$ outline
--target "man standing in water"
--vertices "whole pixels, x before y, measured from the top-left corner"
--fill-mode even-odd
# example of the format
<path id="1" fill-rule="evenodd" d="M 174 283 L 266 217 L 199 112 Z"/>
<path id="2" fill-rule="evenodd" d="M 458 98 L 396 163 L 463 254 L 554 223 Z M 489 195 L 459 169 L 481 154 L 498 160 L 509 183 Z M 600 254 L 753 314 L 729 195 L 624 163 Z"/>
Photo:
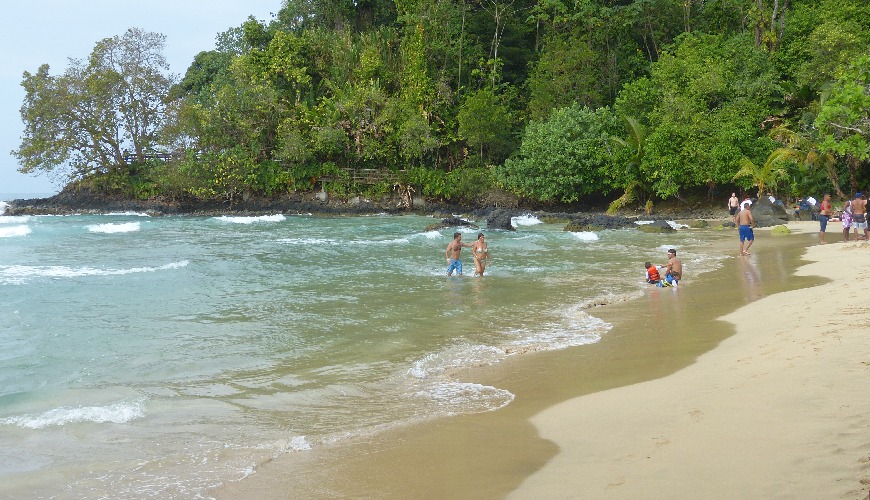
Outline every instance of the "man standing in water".
<path id="1" fill-rule="evenodd" d="M 750 204 L 744 202 L 742 210 L 737 214 L 737 223 L 739 227 L 740 249 L 740 256 L 749 256 L 749 249 L 754 241 L 753 227 L 755 223 L 750 207 Z M 744 250 L 744 245 L 747 240 L 748 242 Z"/>
<path id="2" fill-rule="evenodd" d="M 483 276 L 485 269 L 488 256 L 488 247 L 483 233 L 479 233 L 477 241 L 472 246 L 472 250 L 475 266 L 475 276 Z"/>
<path id="3" fill-rule="evenodd" d="M 470 247 L 473 245 L 462 243 L 461 233 L 455 231 L 454 238 L 448 245 L 446 249 L 445 254 L 448 263 L 447 276 L 451 276 L 455 269 L 458 275 L 461 276 L 462 272 L 461 251 L 463 247 Z"/>

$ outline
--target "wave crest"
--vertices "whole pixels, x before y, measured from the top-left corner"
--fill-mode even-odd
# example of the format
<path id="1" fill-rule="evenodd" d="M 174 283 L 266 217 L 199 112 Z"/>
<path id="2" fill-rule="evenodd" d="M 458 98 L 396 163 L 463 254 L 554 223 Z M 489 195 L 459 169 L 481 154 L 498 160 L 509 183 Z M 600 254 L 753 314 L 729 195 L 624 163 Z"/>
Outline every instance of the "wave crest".
<path id="1" fill-rule="evenodd" d="M 71 423 L 85 422 L 100 423 L 125 423 L 144 416 L 145 412 L 141 403 L 120 402 L 105 406 L 75 407 L 64 407 L 53 409 L 38 415 L 24 415 L 0 419 L 0 424 L 16 426 L 31 429 L 39 429 L 51 426 L 61 426 Z"/>

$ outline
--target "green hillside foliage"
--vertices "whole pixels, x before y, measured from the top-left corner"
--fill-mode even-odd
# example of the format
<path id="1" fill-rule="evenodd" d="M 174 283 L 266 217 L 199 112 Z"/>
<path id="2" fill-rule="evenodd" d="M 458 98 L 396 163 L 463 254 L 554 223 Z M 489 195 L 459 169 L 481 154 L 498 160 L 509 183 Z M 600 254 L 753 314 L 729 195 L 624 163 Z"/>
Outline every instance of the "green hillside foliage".
<path id="1" fill-rule="evenodd" d="M 23 172 L 65 171 L 73 180 L 126 196 L 216 199 L 325 189 L 338 196 L 386 193 L 396 188 L 441 200 L 471 203 L 491 190 L 503 190 L 530 201 L 565 203 L 609 199 L 612 209 L 650 207 L 653 201 L 697 193 L 741 189 L 790 197 L 829 193 L 843 195 L 870 188 L 870 5 L 866 0 L 447 0 L 287 0 L 270 21 L 249 19 L 219 35 L 217 49 L 201 52 L 176 82 L 166 72 L 162 35 L 135 30 L 98 42 L 87 60 L 76 60 L 62 75 L 52 76 L 47 65 L 24 75 L 25 98 L 21 111 L 26 130 L 16 154 Z M 381 173 L 377 181 L 360 181 L 362 171 Z"/>

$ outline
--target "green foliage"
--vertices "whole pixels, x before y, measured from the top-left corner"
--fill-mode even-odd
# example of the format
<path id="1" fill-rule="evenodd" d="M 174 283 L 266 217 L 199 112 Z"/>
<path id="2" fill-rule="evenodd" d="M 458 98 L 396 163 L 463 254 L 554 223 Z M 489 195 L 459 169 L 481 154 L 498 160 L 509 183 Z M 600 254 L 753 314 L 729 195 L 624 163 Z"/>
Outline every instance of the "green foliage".
<path id="1" fill-rule="evenodd" d="M 788 172 L 785 164 L 796 161 L 798 155 L 795 150 L 787 148 L 778 148 L 771 153 L 763 164 L 757 165 L 747 158 L 743 158 L 740 162 L 740 168 L 734 175 L 733 180 L 748 179 L 752 186 L 758 189 L 757 196 L 760 197 L 769 193 L 777 193 L 777 185 L 787 178 Z"/>
<path id="2" fill-rule="evenodd" d="M 660 197 L 675 196 L 680 190 L 715 183 L 729 183 L 743 156 L 758 162 L 773 150 L 773 142 L 762 133 L 759 125 L 771 112 L 769 105 L 777 89 L 771 66 L 764 53 L 753 46 L 751 39 L 743 35 L 728 37 L 686 34 L 653 65 L 650 79 L 640 79 L 627 86 L 617 102 L 617 109 L 629 116 L 636 116 L 648 131 L 640 172 L 649 188 Z"/>
<path id="3" fill-rule="evenodd" d="M 511 115 L 509 110 L 499 97 L 490 89 L 484 89 L 468 94 L 457 116 L 459 126 L 459 134 L 464 137 L 469 146 L 477 150 L 479 154 L 479 161 L 483 163 L 490 159 L 501 160 L 508 149 L 511 142 Z"/>
<path id="4" fill-rule="evenodd" d="M 12 153 L 21 161 L 20 172 L 51 171 L 62 166 L 69 167 L 71 179 L 77 179 L 93 173 L 126 168 L 127 156 L 132 156 L 139 162 L 158 145 L 158 132 L 165 123 L 167 109 L 164 100 L 172 81 L 163 73 L 168 67 L 162 54 L 165 36 L 132 28 L 123 35 L 105 39 L 96 44 L 87 62 L 72 60 L 62 76 L 50 76 L 48 65 L 42 65 L 34 75 L 25 71 L 22 83 L 26 93 L 21 115 L 25 128 L 20 147 Z"/>
<path id="5" fill-rule="evenodd" d="M 441 199 L 447 196 L 448 192 L 447 181 L 447 173 L 441 170 L 419 167 L 413 167 L 407 170 L 400 178 L 400 183 L 413 187 L 417 193 L 435 198 Z"/>
<path id="6" fill-rule="evenodd" d="M 494 185 L 494 181 L 490 168 L 477 168 L 467 167 L 453 170 L 447 174 L 446 190 L 449 198 L 465 202 L 469 202 L 475 200 Z"/>
<path id="7" fill-rule="evenodd" d="M 576 104 L 572 107 L 564 108 L 552 114 L 548 120 L 541 122 L 532 122 L 526 129 L 521 147 L 517 155 L 507 160 L 504 165 L 495 169 L 495 177 L 504 188 L 521 196 L 551 202 L 571 202 L 579 200 L 582 196 L 607 190 L 605 170 L 609 163 L 609 149 L 608 140 L 618 128 L 618 121 L 607 107 L 594 111 Z"/>
<path id="8" fill-rule="evenodd" d="M 23 172 L 69 172 L 104 191 L 142 198 L 195 196 L 232 201 L 242 196 L 324 188 L 336 196 L 382 196 L 393 190 L 393 180 L 355 186 L 346 172 L 364 168 L 392 172 L 407 169 L 398 182 L 418 195 L 470 202 L 495 183 L 535 201 L 569 202 L 590 194 L 619 193 L 611 208 L 647 203 L 734 181 L 796 192 L 840 187 L 847 176 L 851 189 L 864 182 L 870 163 L 867 98 L 870 3 L 863 0 L 793 0 L 775 12 L 770 2 L 743 0 L 563 0 L 459 2 L 455 0 L 290 0 L 269 23 L 250 18 L 218 36 L 217 49 L 198 53 L 177 86 L 164 74 L 163 37 L 138 30 L 98 42 L 88 60 L 74 60 L 62 75 L 50 76 L 48 66 L 24 75 L 23 138 L 16 152 Z M 151 163 L 144 156 L 157 150 L 185 154 L 184 160 Z M 790 150 L 790 159 L 768 163 L 785 153 Z"/>
<path id="9" fill-rule="evenodd" d="M 870 56 L 864 55 L 856 60 L 843 74 L 832 87 L 816 120 L 816 124 L 822 132 L 824 137 L 823 147 L 840 155 L 851 155 L 861 160 L 870 159 Z"/>

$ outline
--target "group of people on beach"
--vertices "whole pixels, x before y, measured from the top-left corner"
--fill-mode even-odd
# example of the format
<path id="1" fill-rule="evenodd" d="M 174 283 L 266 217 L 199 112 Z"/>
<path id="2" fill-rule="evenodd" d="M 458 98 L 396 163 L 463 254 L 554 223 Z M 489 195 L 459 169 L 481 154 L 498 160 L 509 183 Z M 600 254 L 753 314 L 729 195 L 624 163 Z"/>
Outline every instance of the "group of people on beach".
<path id="1" fill-rule="evenodd" d="M 477 239 L 473 244 L 463 243 L 461 233 L 455 232 L 453 236 L 453 240 L 448 244 L 445 252 L 445 256 L 447 260 L 447 276 L 451 276 L 455 270 L 458 276 L 463 274 L 461 255 L 461 251 L 463 247 L 471 247 L 475 266 L 475 276 L 483 276 L 489 256 L 488 248 L 485 239 L 484 233 L 478 233 Z"/>
<path id="2" fill-rule="evenodd" d="M 841 220 L 843 224 L 843 236 L 845 242 L 850 240 L 850 231 L 854 230 L 854 236 L 856 240 L 868 240 L 868 199 L 862 192 L 857 192 L 853 198 L 845 202 L 841 212 Z M 740 256 L 748 256 L 750 247 L 754 240 L 753 228 L 756 224 L 751 211 L 751 201 L 747 199 L 740 203 L 735 193 L 728 199 L 728 208 L 733 221 L 739 227 L 740 249 Z M 819 211 L 818 218 L 820 225 L 820 244 L 826 244 L 826 236 L 827 224 L 835 214 L 830 194 L 825 194 L 818 206 Z"/>
<path id="3" fill-rule="evenodd" d="M 648 261 L 644 264 L 647 274 L 646 282 L 661 287 L 676 287 L 682 277 L 682 261 L 677 256 L 676 249 L 671 248 L 667 251 L 668 259 L 666 264 L 659 266 L 654 265 Z M 665 270 L 665 275 L 662 279 L 659 269 Z"/>
<path id="4" fill-rule="evenodd" d="M 849 241 L 850 237 L 850 233 L 854 228 L 854 234 L 855 240 L 868 240 L 868 224 L 867 217 L 868 201 L 866 196 L 862 192 L 857 192 L 853 198 L 845 202 L 842 209 L 841 218 L 843 226 L 843 237 L 844 241 Z M 833 206 L 830 200 L 830 195 L 826 194 L 819 207 L 820 235 L 821 244 L 826 244 L 825 235 L 828 221 L 834 215 Z"/>

